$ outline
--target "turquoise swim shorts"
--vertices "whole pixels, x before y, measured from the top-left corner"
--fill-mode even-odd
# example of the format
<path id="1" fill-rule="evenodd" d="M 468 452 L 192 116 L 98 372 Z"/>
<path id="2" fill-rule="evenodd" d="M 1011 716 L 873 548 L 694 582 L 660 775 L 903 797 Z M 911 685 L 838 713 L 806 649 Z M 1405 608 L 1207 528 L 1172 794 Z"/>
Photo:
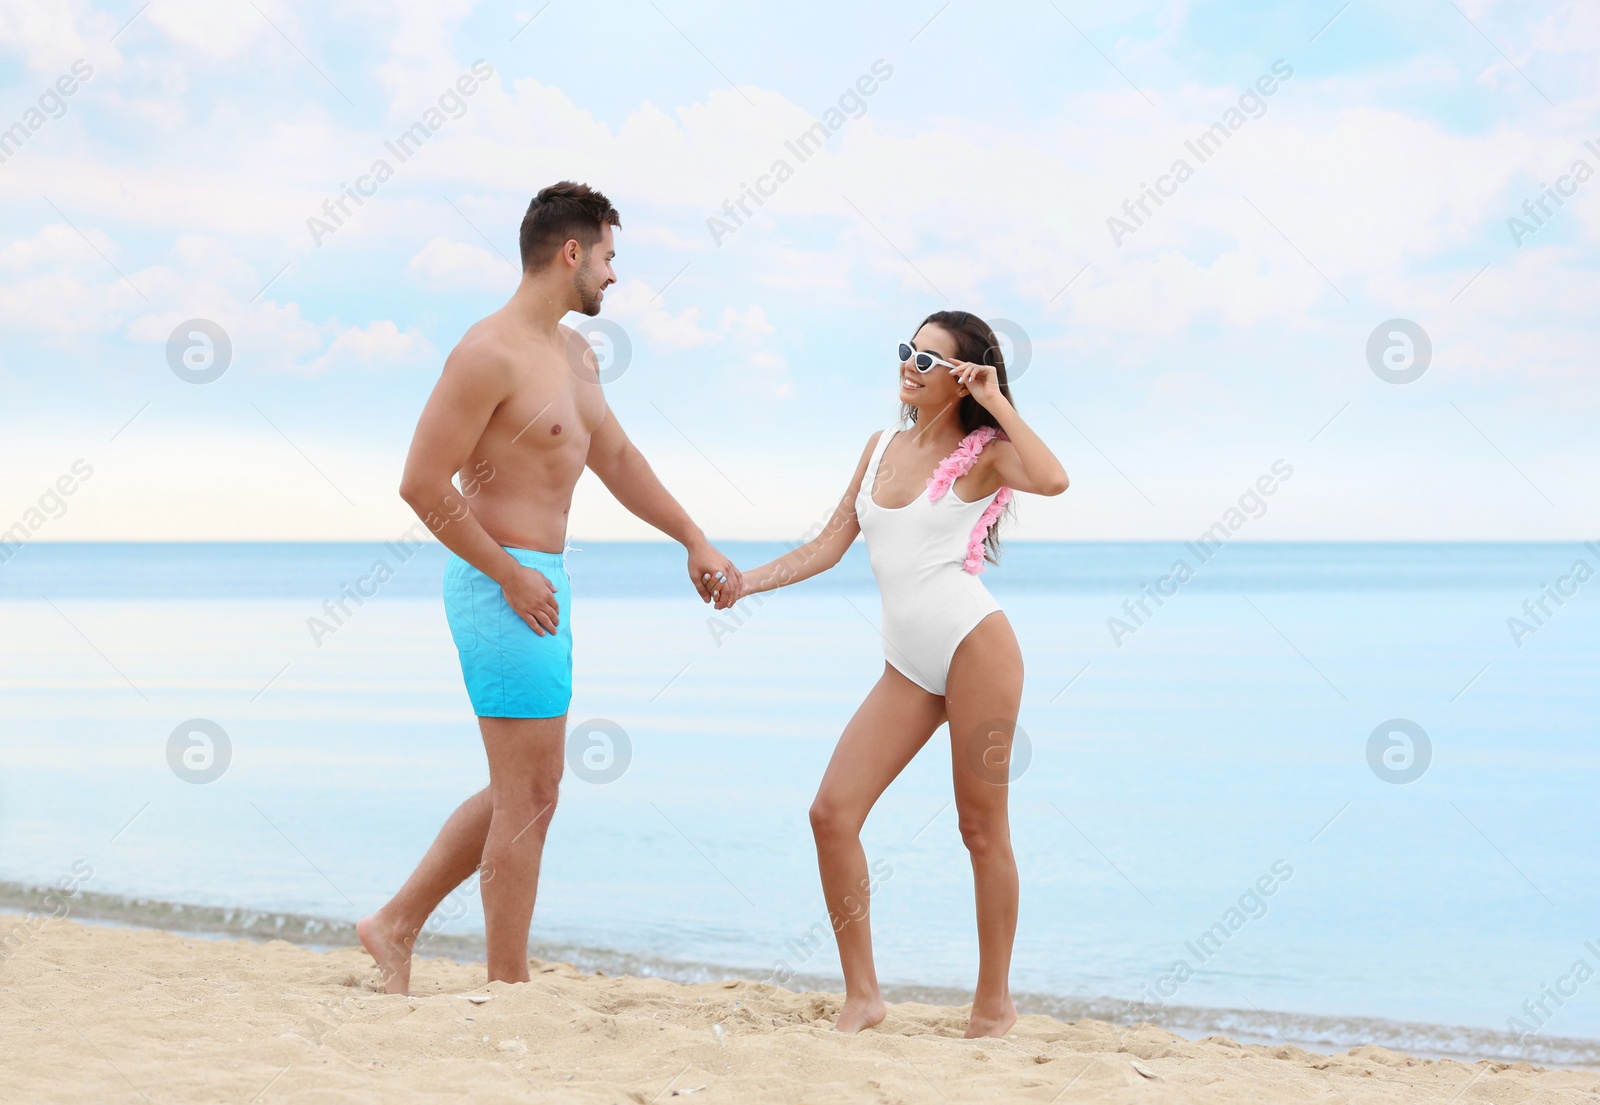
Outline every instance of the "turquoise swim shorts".
<path id="1" fill-rule="evenodd" d="M 506 547 L 507 551 L 520 563 L 541 572 L 554 587 L 560 617 L 557 633 L 539 635 L 509 606 L 498 583 L 453 553 L 445 569 L 443 591 L 448 624 L 459 655 L 464 681 L 475 714 L 480 717 L 531 718 L 558 718 L 567 712 L 571 698 L 572 640 L 570 625 L 570 585 L 562 554 Z"/>

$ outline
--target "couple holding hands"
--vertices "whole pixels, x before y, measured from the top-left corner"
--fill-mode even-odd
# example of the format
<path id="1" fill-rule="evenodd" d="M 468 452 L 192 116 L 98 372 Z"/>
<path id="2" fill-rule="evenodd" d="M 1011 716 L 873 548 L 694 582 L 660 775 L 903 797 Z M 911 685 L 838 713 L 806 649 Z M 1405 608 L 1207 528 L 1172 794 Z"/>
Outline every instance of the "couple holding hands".
<path id="1" fill-rule="evenodd" d="M 852 1033 L 879 1023 L 886 1011 L 873 965 L 869 914 L 861 897 L 870 880 L 859 833 L 875 801 L 941 725 L 948 724 L 953 747 L 954 798 L 974 873 L 980 965 L 967 1036 L 1002 1036 L 1017 1019 L 1007 980 L 1017 918 L 1018 878 L 1010 843 L 1005 779 L 972 768 L 968 751 L 979 743 L 988 762 L 1007 763 L 1020 701 L 1024 665 L 1012 627 L 978 577 L 997 549 L 996 526 L 1014 491 L 1056 496 L 1068 487 L 1062 464 L 1013 408 L 997 339 L 984 320 L 962 311 L 931 314 L 896 351 L 902 426 L 875 433 L 865 444 L 844 494 L 822 534 L 774 561 L 742 573 L 715 548 L 660 482 L 608 408 L 591 348 L 560 320 L 571 310 L 595 316 L 610 283 L 618 214 L 604 194 L 566 181 L 539 191 L 520 226 L 521 280 L 509 303 L 470 328 L 448 358 L 413 436 L 400 491 L 414 509 L 452 551 L 443 581 L 446 613 L 488 758 L 490 785 L 457 808 L 400 892 L 357 927 L 390 993 L 408 993 L 412 946 L 436 906 L 480 868 L 490 981 L 528 981 L 527 943 L 543 847 L 562 776 L 571 676 L 570 588 L 562 554 L 574 485 L 587 466 L 627 510 L 686 546 L 689 573 L 703 600 L 725 609 L 740 598 L 804 580 L 837 564 L 859 532 L 882 596 L 883 674 L 844 729 L 810 811 L 821 877 L 847 986 L 837 1030 Z M 485 466 L 494 473 L 462 512 L 453 477 Z"/>

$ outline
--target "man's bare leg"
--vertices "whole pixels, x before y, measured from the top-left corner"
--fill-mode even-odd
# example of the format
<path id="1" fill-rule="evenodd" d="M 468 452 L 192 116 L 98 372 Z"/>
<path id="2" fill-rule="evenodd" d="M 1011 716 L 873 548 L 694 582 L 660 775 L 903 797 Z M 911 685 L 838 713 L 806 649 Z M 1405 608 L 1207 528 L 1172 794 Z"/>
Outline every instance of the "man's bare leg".
<path id="1" fill-rule="evenodd" d="M 358 937 L 377 963 L 387 994 L 408 994 L 414 942 L 438 905 L 479 867 L 491 821 L 492 801 L 489 788 L 483 789 L 461 804 L 449 817 L 420 863 L 395 896 L 377 911 L 357 924 Z"/>
<path id="2" fill-rule="evenodd" d="M 545 719 L 479 718 L 490 769 L 491 817 L 483 850 L 480 889 L 486 921 L 489 981 L 521 982 L 529 979 L 527 946 L 545 838 L 555 807 L 564 764 L 565 716 Z"/>
<path id="3" fill-rule="evenodd" d="M 546 831 L 553 813 L 564 762 L 565 717 L 549 719 L 479 718 L 490 768 L 491 786 L 469 798 L 451 815 L 419 865 L 395 897 L 356 926 L 363 944 L 377 963 L 389 994 L 408 994 L 414 940 L 442 900 L 481 866 L 480 889 L 486 920 L 490 980 L 524 981 L 528 979 L 526 946 Z"/>

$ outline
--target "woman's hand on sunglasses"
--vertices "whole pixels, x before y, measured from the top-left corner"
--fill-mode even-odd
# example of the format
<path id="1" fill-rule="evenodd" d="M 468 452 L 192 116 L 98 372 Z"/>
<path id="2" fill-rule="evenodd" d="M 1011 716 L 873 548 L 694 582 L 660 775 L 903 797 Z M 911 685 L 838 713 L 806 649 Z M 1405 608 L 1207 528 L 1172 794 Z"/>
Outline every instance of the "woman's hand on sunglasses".
<path id="1" fill-rule="evenodd" d="M 969 362 L 957 361 L 954 368 L 948 370 L 972 395 L 980 404 L 987 408 L 997 401 L 1004 402 L 1004 396 L 1000 389 L 996 371 L 993 366 Z"/>

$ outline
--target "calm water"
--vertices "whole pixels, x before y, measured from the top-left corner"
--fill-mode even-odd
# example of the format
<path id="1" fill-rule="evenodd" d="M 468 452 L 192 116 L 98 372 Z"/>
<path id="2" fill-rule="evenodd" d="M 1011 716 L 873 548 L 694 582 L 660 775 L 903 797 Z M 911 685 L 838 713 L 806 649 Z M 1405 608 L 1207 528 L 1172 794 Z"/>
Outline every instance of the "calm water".
<path id="1" fill-rule="evenodd" d="M 1181 1030 L 1345 1046 L 1368 1038 L 1426 1051 L 1527 1056 L 1541 1062 L 1600 1064 L 1600 981 L 1574 981 L 1577 960 L 1600 972 L 1600 868 L 1596 857 L 1600 640 L 1593 582 L 1533 624 L 1522 605 L 1596 551 L 1569 544 L 1234 544 L 1204 563 L 1179 544 L 1015 544 L 987 578 L 1015 624 L 1029 668 L 1021 718 L 1032 756 L 1013 788 L 1013 832 L 1024 888 L 1013 984 L 1035 1009 L 1114 1016 L 1141 999 L 1148 1017 Z M 0 881 L 44 884 L 90 866 L 83 889 L 118 900 L 145 899 L 352 920 L 397 888 L 450 810 L 487 776 L 438 596 L 444 555 L 432 547 L 403 562 L 382 545 L 39 545 L 0 566 Z M 578 684 L 571 717 L 620 725 L 632 749 L 614 782 L 567 780 L 548 846 L 534 939 L 601 960 L 627 954 L 662 974 L 794 972 L 837 979 L 832 943 L 811 952 L 805 937 L 824 917 L 805 812 L 839 730 L 880 671 L 876 596 L 859 545 L 836 572 L 719 618 L 693 599 L 675 546 L 599 544 L 572 551 Z M 868 854 L 893 868 L 873 902 L 881 976 L 901 986 L 970 988 L 977 968 L 970 874 L 950 804 L 949 740 L 940 734 L 884 798 L 865 830 Z M 231 749 L 225 772 L 208 784 L 186 782 L 168 765 L 168 735 L 196 717 L 221 727 Z M 1409 784 L 1369 761 L 1369 736 L 1391 718 L 1418 725 L 1430 744 Z M 306 624 L 380 558 L 395 574 L 318 640 Z M 1126 611 L 1182 557 L 1195 577 L 1135 619 Z M 468 939 L 483 928 L 475 895 L 464 891 L 443 931 Z M 728 545 L 745 565 L 782 551 L 778 545 Z M 1507 1019 L 1538 1031 L 1520 1051 Z M 1508 617 L 1531 629 L 1514 642 Z"/>

